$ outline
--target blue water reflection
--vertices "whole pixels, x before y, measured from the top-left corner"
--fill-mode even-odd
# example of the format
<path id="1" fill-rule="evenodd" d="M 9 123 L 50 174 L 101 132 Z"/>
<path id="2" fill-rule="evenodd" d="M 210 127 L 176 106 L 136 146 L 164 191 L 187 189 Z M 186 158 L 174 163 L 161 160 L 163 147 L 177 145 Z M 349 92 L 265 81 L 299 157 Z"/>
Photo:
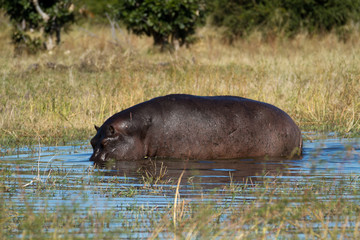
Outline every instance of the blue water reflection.
<path id="1" fill-rule="evenodd" d="M 36 206 L 44 206 L 45 198 L 47 206 L 68 205 L 79 204 L 84 210 L 88 207 L 95 207 L 99 210 L 135 204 L 141 205 L 163 207 L 173 202 L 177 181 L 182 172 L 186 169 L 181 184 L 180 193 L 183 198 L 194 199 L 200 199 L 208 192 L 212 192 L 214 188 L 222 189 L 231 183 L 243 183 L 249 176 L 253 182 L 266 178 L 275 178 L 289 182 L 298 182 L 304 179 L 321 179 L 321 181 L 332 181 L 346 177 L 350 178 L 360 174 L 360 139 L 356 138 L 346 139 L 332 137 L 321 139 L 304 141 L 303 159 L 243 159 L 208 161 L 159 160 L 132 162 L 118 162 L 107 169 L 96 169 L 89 160 L 92 150 L 88 143 L 79 144 L 75 146 L 61 146 L 51 147 L 45 146 L 19 149 L 18 153 L 11 155 L 6 155 L 2 150 L 0 160 L 0 167 L 3 172 L 7 169 L 17 173 L 5 177 L 3 184 L 12 190 L 8 192 L 0 192 L 0 196 L 16 204 L 25 192 L 36 192 L 30 196 L 30 203 Z M 161 175 L 167 181 L 157 182 L 149 182 L 144 175 L 155 181 L 156 177 Z M 47 184 L 44 190 L 38 191 L 39 184 L 34 181 L 39 177 L 41 184 Z M 238 200 L 251 199 L 249 195 L 238 195 Z M 17 186 L 19 178 L 24 187 Z M 55 193 L 50 189 L 56 189 Z M 17 204 L 23 204 L 20 200 Z"/>

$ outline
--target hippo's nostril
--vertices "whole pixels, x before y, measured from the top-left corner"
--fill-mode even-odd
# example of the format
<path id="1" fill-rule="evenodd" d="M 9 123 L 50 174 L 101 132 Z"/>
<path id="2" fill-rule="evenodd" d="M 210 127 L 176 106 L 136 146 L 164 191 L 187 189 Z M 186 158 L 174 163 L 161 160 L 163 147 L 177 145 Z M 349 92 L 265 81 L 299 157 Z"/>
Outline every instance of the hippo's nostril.
<path id="1" fill-rule="evenodd" d="M 109 154 L 105 153 L 101 155 L 100 158 L 101 161 L 104 162 L 106 161 L 108 155 Z"/>
<path id="2" fill-rule="evenodd" d="M 102 157 L 100 153 L 100 149 L 98 148 L 96 149 L 95 147 L 93 153 L 91 156 L 89 160 L 92 161 L 96 162 L 100 160 L 98 159 L 102 159 L 100 158 Z"/>

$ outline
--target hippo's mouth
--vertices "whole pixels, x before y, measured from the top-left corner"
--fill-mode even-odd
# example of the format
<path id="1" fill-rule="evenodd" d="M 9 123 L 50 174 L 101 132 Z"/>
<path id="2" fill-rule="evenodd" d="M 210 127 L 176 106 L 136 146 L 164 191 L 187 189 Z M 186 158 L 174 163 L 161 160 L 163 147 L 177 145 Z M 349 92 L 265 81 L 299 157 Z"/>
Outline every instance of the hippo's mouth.
<path id="1" fill-rule="evenodd" d="M 102 163 L 106 162 L 106 159 L 108 159 L 108 153 L 102 153 L 98 148 L 97 151 L 96 149 L 92 155 L 89 160 L 95 162 L 95 163 L 104 162 Z"/>

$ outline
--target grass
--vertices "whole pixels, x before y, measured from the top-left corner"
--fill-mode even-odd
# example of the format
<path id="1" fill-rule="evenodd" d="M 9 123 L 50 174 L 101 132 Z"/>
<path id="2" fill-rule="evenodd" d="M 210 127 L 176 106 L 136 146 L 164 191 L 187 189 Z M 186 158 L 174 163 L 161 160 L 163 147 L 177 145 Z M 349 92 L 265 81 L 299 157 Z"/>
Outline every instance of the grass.
<path id="1" fill-rule="evenodd" d="M 182 49 L 175 53 L 158 53 L 151 48 L 151 39 L 138 37 L 118 31 L 118 43 L 114 45 L 110 28 L 106 26 L 74 26 L 72 31 L 63 37 L 63 43 L 55 51 L 14 57 L 9 37 L 9 28 L 4 21 L 0 21 L 0 143 L 1 155 L 11 151 L 6 149 L 26 145 L 48 144 L 55 145 L 88 140 L 94 133 L 93 124 L 99 125 L 112 114 L 135 104 L 154 97 L 171 93 L 185 93 L 203 95 L 237 95 L 271 103 L 285 110 L 300 126 L 303 131 L 330 131 L 347 136 L 358 134 L 360 129 L 360 54 L 358 34 L 354 34 L 346 44 L 337 40 L 336 36 L 331 35 L 309 38 L 301 35 L 292 40 L 276 40 L 266 43 L 262 42 L 256 34 L 231 46 L 222 44 L 217 34 L 212 29 L 204 28 L 199 31 L 199 40 L 191 49 Z M 230 183 L 222 189 L 214 190 L 214 196 L 205 196 L 197 201 L 192 201 L 182 196 L 181 178 L 172 183 L 162 179 L 166 172 L 160 165 L 154 166 L 158 173 L 144 172 L 140 185 L 124 187 L 128 180 L 115 177 L 107 178 L 90 170 L 75 178 L 68 178 L 69 170 L 60 168 L 43 172 L 41 178 L 27 185 L 31 179 L 22 179 L 21 164 L 13 169 L 2 165 L 0 160 L 0 239 L 15 238 L 39 239 L 48 238 L 82 239 L 93 238 L 117 239 L 123 236 L 137 238 L 211 239 L 320 238 L 358 238 L 360 222 L 359 195 L 359 179 L 346 177 L 340 180 L 319 179 L 313 180 L 307 178 L 291 183 L 266 178 L 258 183 Z M 115 207 L 107 204 L 122 198 L 132 198 L 141 194 L 158 196 L 167 194 L 166 185 L 170 185 L 170 203 L 162 208 L 141 206 L 130 201 L 126 206 Z M 37 176 L 39 172 L 34 168 L 28 175 Z M 98 198 L 107 201 L 92 205 Z"/>
<path id="2" fill-rule="evenodd" d="M 156 239 L 160 238 L 171 239 L 286 239 L 314 238 L 325 239 L 355 239 L 359 238 L 360 216 L 360 209 L 358 202 L 360 195 L 360 180 L 358 176 L 344 177 L 334 180 L 328 178 L 312 180 L 305 177 L 294 182 L 283 181 L 279 178 L 265 178 L 258 182 L 229 183 L 218 189 L 214 189 L 211 194 L 204 192 L 200 199 L 181 197 L 183 188 L 186 184 L 180 176 L 170 188 L 160 192 L 148 192 L 146 186 L 137 189 L 136 195 L 143 195 L 145 190 L 148 197 L 166 195 L 174 199 L 165 206 L 139 204 L 131 200 L 135 195 L 114 194 L 124 180 L 120 177 L 106 178 L 102 175 L 90 170 L 85 175 L 68 178 L 68 170 L 64 169 L 46 175 L 48 180 L 35 182 L 24 187 L 24 180 L 15 176 L 22 174 L 12 170 L 1 168 L 0 177 L 8 180 L 1 182 L 8 187 L 1 187 L 0 209 L 1 239 L 17 238 L 36 239 L 100 239 L 139 238 Z M 133 187 L 129 186 L 123 192 L 131 192 Z M 124 197 L 130 200 L 125 204 Z"/>
<path id="3" fill-rule="evenodd" d="M 110 28 L 106 26 L 74 26 L 72 31 L 63 35 L 63 44 L 53 51 L 28 56 L 14 57 L 9 35 L 9 27 L 2 21 L 0 27 L 0 147 L 37 144 L 38 140 L 46 144 L 65 144 L 75 140 L 88 140 L 94 133 L 93 124 L 100 125 L 114 113 L 138 103 L 160 95 L 172 93 L 185 93 L 203 95 L 218 95 L 227 94 L 241 96 L 271 103 L 288 112 L 304 131 L 332 131 L 342 134 L 355 134 L 359 132 L 360 96 L 360 76 L 359 41 L 356 34 L 346 43 L 340 42 L 332 35 L 310 38 L 299 36 L 292 40 L 277 40 L 267 43 L 262 42 L 255 34 L 250 39 L 238 41 L 232 46 L 222 44 L 217 33 L 207 28 L 201 29 L 198 34 L 201 38 L 193 47 L 171 54 L 152 51 L 151 39 L 135 37 L 124 32 L 117 32 L 118 44 L 114 44 Z"/>

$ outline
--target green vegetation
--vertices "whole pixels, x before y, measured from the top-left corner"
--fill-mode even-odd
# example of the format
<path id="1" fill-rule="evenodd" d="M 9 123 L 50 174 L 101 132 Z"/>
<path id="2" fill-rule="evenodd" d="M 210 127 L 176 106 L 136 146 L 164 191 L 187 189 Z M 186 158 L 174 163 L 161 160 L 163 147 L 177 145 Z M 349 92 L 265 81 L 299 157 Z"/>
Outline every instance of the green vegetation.
<path id="1" fill-rule="evenodd" d="M 243 37 L 255 31 L 260 31 L 266 39 L 271 39 L 277 37 L 292 37 L 302 32 L 310 35 L 328 33 L 334 30 L 340 39 L 347 40 L 351 30 L 351 24 L 359 22 L 360 4 L 360 0 L 334 0 L 330 1 L 316 0 L 303 1 L 299 0 L 261 0 L 255 1 L 211 0 L 213 10 L 211 14 L 212 22 L 215 26 L 225 27 L 224 35 L 230 42 L 239 37 Z"/>
<path id="2" fill-rule="evenodd" d="M 76 0 L 76 3 L 78 7 L 85 16 L 93 18 L 106 19 L 106 14 L 109 14 L 114 12 L 114 7 L 118 1 L 119 0 L 101 0 L 103 1 L 95 0 Z M 104 22 L 108 22 L 108 20 L 104 20 Z"/>
<path id="3" fill-rule="evenodd" d="M 187 0 L 183 1 L 173 0 L 166 1 L 160 0 L 150 0 L 142 1 L 124 0 L 119 2 L 117 7 L 118 17 L 126 26 L 130 30 L 134 33 L 140 35 L 147 34 L 145 35 L 153 37 L 154 45 L 159 46 L 163 49 L 170 44 L 173 48 L 175 41 L 178 41 L 180 46 L 192 43 L 196 25 L 204 21 L 204 11 L 205 3 L 201 0 Z"/>
<path id="4" fill-rule="evenodd" d="M 20 54 L 25 50 L 31 53 L 35 53 L 44 47 L 50 51 L 55 45 L 53 42 L 55 40 L 56 45 L 59 45 L 61 40 L 61 31 L 69 27 L 70 24 L 74 22 L 74 17 L 72 1 L 68 0 L 61 0 L 43 1 L 33 0 L 29 1 L 17 0 L 0 0 L 0 9 L 4 10 L 9 17 L 13 26 L 12 33 L 12 41 L 18 54 Z"/>
<path id="5" fill-rule="evenodd" d="M 13 25 L 12 40 L 20 54 L 23 50 L 33 54 L 45 45 L 47 50 L 54 48 L 53 39 L 55 37 L 56 44 L 60 44 L 60 32 L 70 26 L 75 20 L 75 15 L 86 21 L 94 23 L 110 23 L 113 33 L 118 25 L 115 19 L 133 33 L 139 35 L 146 35 L 152 37 L 155 46 L 159 46 L 161 50 L 172 50 L 179 46 L 193 44 L 196 39 L 195 33 L 197 28 L 205 23 L 206 18 L 210 19 L 209 23 L 223 30 L 223 37 L 230 43 L 240 38 L 245 38 L 255 32 L 260 32 L 265 40 L 271 41 L 275 38 L 293 38 L 299 34 L 318 35 L 334 33 L 344 42 L 348 40 L 353 31 L 359 31 L 360 0 L 333 0 L 329 1 L 317 0 L 300 1 L 288 0 L 259 0 L 255 1 L 213 0 L 206 1 L 202 0 L 107 0 L 103 1 L 87 0 L 59 0 L 45 1 L 33 0 L 29 1 L 23 0 L 0 0 L 0 7 L 9 17 Z"/>

